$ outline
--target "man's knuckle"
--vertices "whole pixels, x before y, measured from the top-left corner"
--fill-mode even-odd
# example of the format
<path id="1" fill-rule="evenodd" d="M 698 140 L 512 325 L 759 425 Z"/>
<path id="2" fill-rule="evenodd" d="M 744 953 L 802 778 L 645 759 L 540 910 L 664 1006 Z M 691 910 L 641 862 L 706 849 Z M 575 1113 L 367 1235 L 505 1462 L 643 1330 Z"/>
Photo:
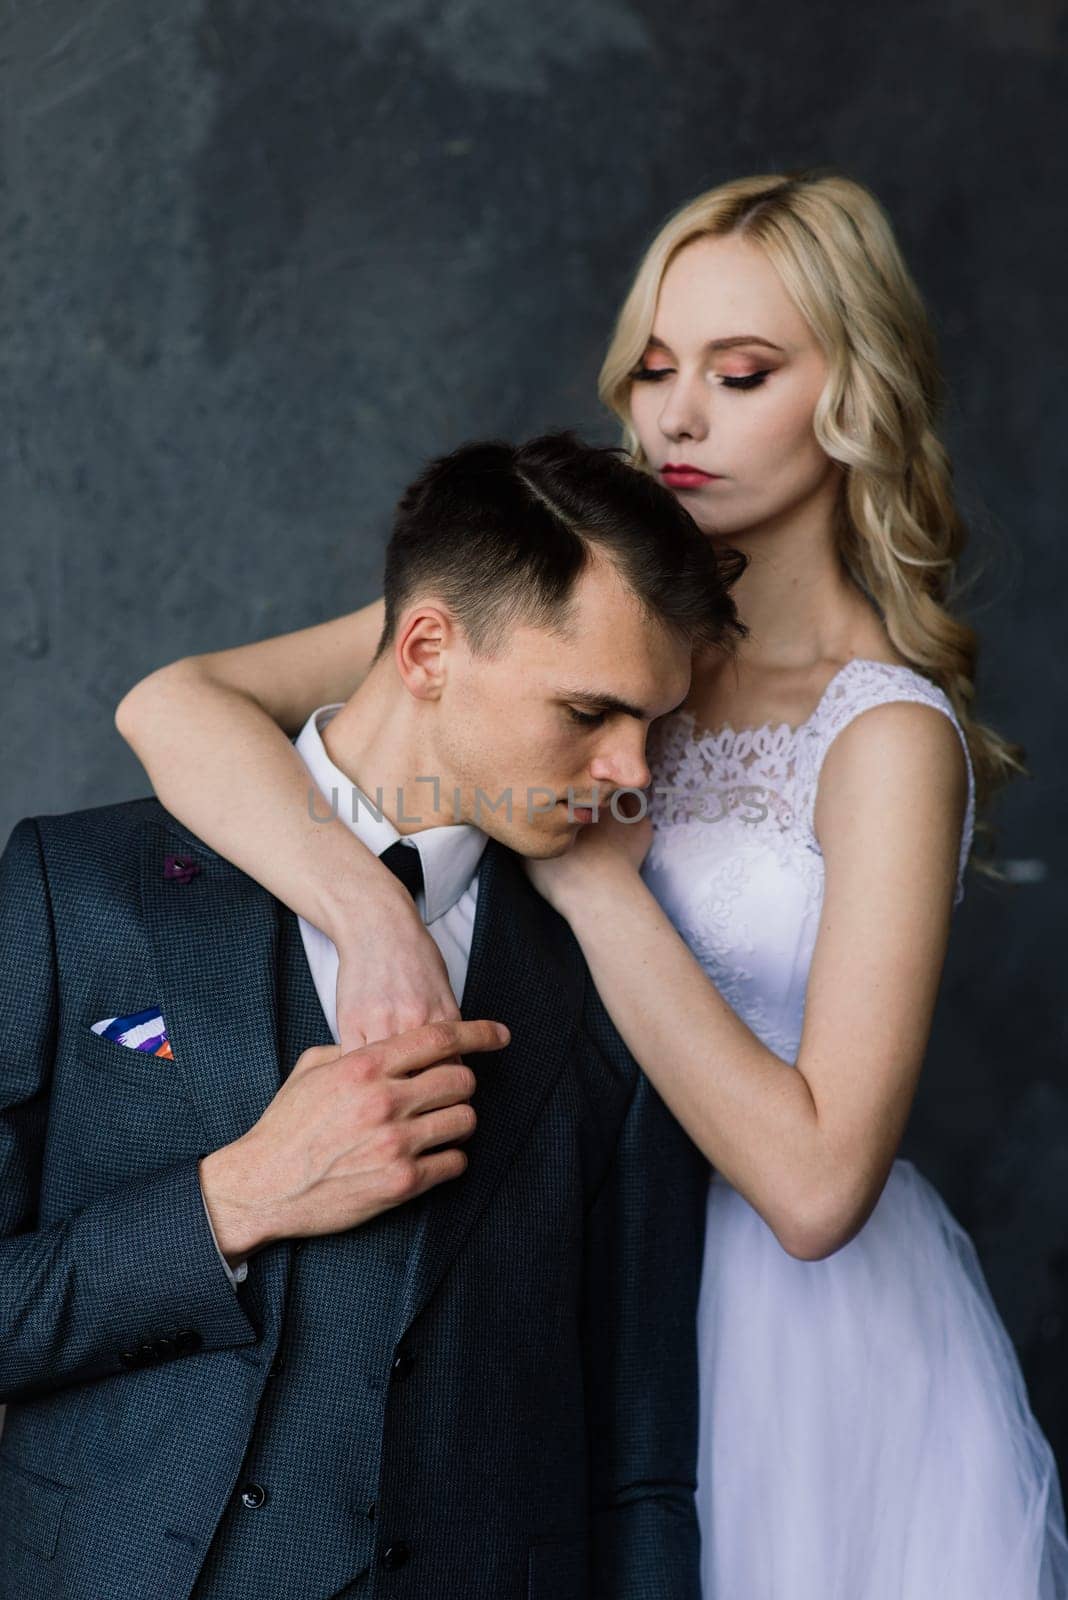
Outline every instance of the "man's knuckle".
<path id="1" fill-rule="evenodd" d="M 453 1024 L 442 1020 L 438 1020 L 427 1025 L 429 1046 L 437 1052 L 443 1052 L 452 1048 L 456 1041 L 456 1030 Z"/>
<path id="2" fill-rule="evenodd" d="M 389 1169 L 388 1183 L 391 1194 L 400 1199 L 412 1197 L 418 1188 L 420 1176 L 418 1167 L 414 1160 L 402 1157 L 395 1160 Z"/>
<path id="3" fill-rule="evenodd" d="M 473 1131 L 477 1123 L 477 1115 L 473 1107 L 468 1104 L 455 1107 L 454 1116 L 459 1131 L 469 1133 Z"/>
<path id="4" fill-rule="evenodd" d="M 377 1045 L 364 1046 L 350 1058 L 349 1067 L 350 1075 L 356 1083 L 363 1084 L 375 1080 L 382 1074 L 382 1051 Z"/>
<path id="5" fill-rule="evenodd" d="M 384 1082 L 377 1081 L 365 1091 L 364 1102 L 365 1112 L 373 1123 L 385 1124 L 390 1122 L 395 1110 L 395 1099 L 392 1091 Z"/>
<path id="6" fill-rule="evenodd" d="M 395 1124 L 387 1123 L 380 1127 L 377 1137 L 376 1147 L 378 1155 L 388 1166 L 401 1161 L 407 1156 L 407 1141 L 401 1128 Z"/>
<path id="7" fill-rule="evenodd" d="M 457 1088 L 459 1093 L 465 1096 L 473 1095 L 477 1087 L 477 1077 L 471 1068 L 462 1065 L 457 1071 Z"/>

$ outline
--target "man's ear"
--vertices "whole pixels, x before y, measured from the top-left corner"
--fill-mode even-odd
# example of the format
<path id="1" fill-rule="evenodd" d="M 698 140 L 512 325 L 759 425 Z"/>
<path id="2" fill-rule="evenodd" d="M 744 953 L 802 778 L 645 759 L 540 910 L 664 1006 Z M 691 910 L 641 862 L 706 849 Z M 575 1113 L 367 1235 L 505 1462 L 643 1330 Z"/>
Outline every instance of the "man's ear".
<path id="1" fill-rule="evenodd" d="M 394 662 L 404 685 L 416 699 L 437 700 L 445 687 L 449 653 L 457 647 L 462 632 L 452 612 L 442 601 L 429 600 L 413 604 L 399 619 L 394 647 Z"/>

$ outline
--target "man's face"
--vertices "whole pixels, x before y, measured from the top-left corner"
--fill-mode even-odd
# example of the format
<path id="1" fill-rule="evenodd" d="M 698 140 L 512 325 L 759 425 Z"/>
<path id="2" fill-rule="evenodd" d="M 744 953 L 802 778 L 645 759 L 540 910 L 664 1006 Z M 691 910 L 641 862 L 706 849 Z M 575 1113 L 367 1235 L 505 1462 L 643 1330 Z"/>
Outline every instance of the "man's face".
<path id="1" fill-rule="evenodd" d="M 675 708 L 686 697 L 691 677 L 691 648 L 641 612 L 637 599 L 609 562 L 598 558 L 577 579 L 567 636 L 538 626 L 514 625 L 500 653 L 491 657 L 472 655 L 462 634 L 447 652 L 446 681 L 434 715 L 435 756 L 446 787 L 441 803 L 452 806 L 452 786 L 459 791 L 458 815 L 524 856 L 543 858 L 565 853 L 589 818 L 580 808 L 597 798 L 603 815 L 617 790 L 645 788 L 651 780 L 644 753 L 649 722 Z"/>

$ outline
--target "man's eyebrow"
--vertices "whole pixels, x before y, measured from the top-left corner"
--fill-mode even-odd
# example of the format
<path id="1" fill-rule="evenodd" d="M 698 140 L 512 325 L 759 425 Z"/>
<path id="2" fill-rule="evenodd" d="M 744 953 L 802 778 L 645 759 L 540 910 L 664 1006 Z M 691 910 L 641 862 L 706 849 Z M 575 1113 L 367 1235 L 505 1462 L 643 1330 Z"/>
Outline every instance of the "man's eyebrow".
<path id="1" fill-rule="evenodd" d="M 653 715 L 639 707 L 618 697 L 598 691 L 591 691 L 576 688 L 559 690 L 560 698 L 567 701 L 577 701 L 588 707 L 601 711 L 629 716 L 641 721 L 654 720 Z M 670 711 L 678 710 L 688 696 L 688 692 Z M 657 717 L 670 713 L 665 712 L 656 714 Z"/>
<path id="2" fill-rule="evenodd" d="M 781 353 L 785 353 L 782 347 L 760 336 L 750 335 L 740 335 L 711 340 L 704 346 L 705 350 L 716 351 L 754 344 L 763 346 Z M 657 337 L 650 335 L 647 347 L 662 349 L 668 349 L 667 345 Z"/>

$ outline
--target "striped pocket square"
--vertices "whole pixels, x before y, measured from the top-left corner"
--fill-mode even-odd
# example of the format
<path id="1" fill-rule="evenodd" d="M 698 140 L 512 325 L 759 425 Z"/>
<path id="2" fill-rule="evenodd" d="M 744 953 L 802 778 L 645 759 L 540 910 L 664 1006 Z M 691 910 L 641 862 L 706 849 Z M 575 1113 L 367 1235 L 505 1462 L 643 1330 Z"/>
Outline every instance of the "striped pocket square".
<path id="1" fill-rule="evenodd" d="M 130 1015 L 105 1018 L 91 1024 L 92 1031 L 121 1045 L 169 1059 L 174 1059 L 162 1015 L 156 1006 L 141 1011 Z"/>

